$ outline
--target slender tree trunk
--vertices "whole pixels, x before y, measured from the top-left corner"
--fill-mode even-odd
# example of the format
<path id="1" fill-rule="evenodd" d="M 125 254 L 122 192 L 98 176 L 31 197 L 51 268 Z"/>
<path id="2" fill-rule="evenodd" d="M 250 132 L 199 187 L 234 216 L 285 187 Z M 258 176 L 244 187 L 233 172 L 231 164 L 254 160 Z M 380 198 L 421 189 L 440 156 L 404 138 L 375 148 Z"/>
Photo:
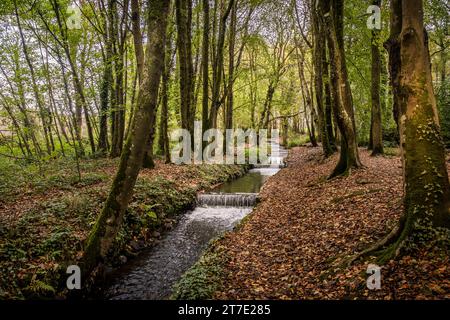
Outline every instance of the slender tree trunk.
<path id="1" fill-rule="evenodd" d="M 0 92 L 0 96 L 3 100 L 3 104 L 2 105 L 5 109 L 12 122 L 13 125 L 16 129 L 19 140 L 21 138 L 25 148 L 25 150 L 22 151 L 25 157 L 27 157 L 31 158 L 33 155 L 30 147 L 28 142 L 28 138 L 26 135 L 26 127 L 23 131 L 19 122 L 14 114 L 12 107 L 9 105 L 8 100 L 4 96 L 2 92 Z M 26 154 L 25 155 L 25 151 L 26 149 Z"/>
<path id="2" fill-rule="evenodd" d="M 125 74 L 124 61 L 126 53 L 126 41 L 128 9 L 129 1 L 125 0 L 122 5 L 123 7 L 123 17 L 121 23 L 119 20 L 117 6 L 117 0 L 111 0 L 110 5 L 110 20 L 112 24 L 111 30 L 114 43 L 114 53 L 113 57 L 115 70 L 115 89 L 113 94 L 114 96 L 114 104 L 112 104 L 113 109 L 111 114 L 112 118 L 112 140 L 110 156 L 113 157 L 118 157 L 121 153 L 123 146 L 125 131 L 125 101 L 124 76 Z"/>
<path id="3" fill-rule="evenodd" d="M 225 114 L 225 129 L 233 129 L 233 101 L 234 100 L 233 85 L 235 80 L 234 77 L 235 60 L 234 62 L 236 35 L 237 13 L 237 1 L 235 1 L 231 11 L 230 21 L 229 42 L 229 64 L 227 92 L 227 100 Z"/>
<path id="4" fill-rule="evenodd" d="M 44 136 L 47 152 L 49 155 L 53 151 L 51 143 L 51 122 L 48 109 L 44 105 L 37 83 L 36 78 L 34 67 L 30 57 L 28 48 L 22 28 L 22 26 L 19 15 L 18 10 L 17 0 L 15 0 L 14 3 L 15 15 L 20 37 L 23 51 L 28 67 L 29 67 L 32 85 L 35 101 L 38 107 L 39 113 L 40 118 L 42 123 Z"/>
<path id="5" fill-rule="evenodd" d="M 105 55 L 104 68 L 102 77 L 102 81 L 100 91 L 100 122 L 100 131 L 98 145 L 98 149 L 101 154 L 105 155 L 108 150 L 108 124 L 110 101 L 110 97 L 112 86 L 113 77 L 112 73 L 113 45 L 111 37 L 111 25 L 106 16 L 104 25 L 105 33 L 103 38 L 104 40 L 106 50 Z"/>
<path id="6" fill-rule="evenodd" d="M 380 96 L 381 86 L 381 66 L 382 68 L 381 57 L 379 47 L 380 32 L 377 30 L 372 30 L 372 37 L 371 49 L 372 55 L 372 65 L 371 72 L 372 76 L 371 95 L 372 110 L 371 115 L 371 138 L 372 156 L 383 154 L 382 131 L 381 106 Z M 381 0 L 373 0 L 373 5 L 381 6 Z"/>
<path id="7" fill-rule="evenodd" d="M 192 5 L 191 0 L 176 0 L 176 17 L 178 34 L 177 39 L 178 57 L 180 76 L 180 98 L 181 124 L 182 128 L 188 130 L 192 135 L 193 131 L 193 121 L 190 119 L 194 119 L 192 113 L 192 107 L 194 90 L 193 83 L 193 67 L 192 54 L 191 27 Z"/>
<path id="8" fill-rule="evenodd" d="M 202 100 L 202 134 L 206 131 L 209 126 L 209 49 L 210 17 L 210 13 L 209 0 L 202 0 L 203 10 L 203 32 L 202 55 L 202 89 L 203 93 Z"/>
<path id="9" fill-rule="evenodd" d="M 441 85 L 443 85 L 446 81 L 447 71 L 446 67 L 447 63 L 447 52 L 448 52 L 445 47 L 444 41 L 441 37 L 440 41 L 440 45 L 442 50 L 440 56 L 441 54 Z M 447 35 L 448 37 L 448 34 Z"/>
<path id="10" fill-rule="evenodd" d="M 168 123 L 169 116 L 168 112 L 169 94 L 171 72 L 173 65 L 172 39 L 168 35 L 166 42 L 166 49 L 161 89 L 161 112 L 160 119 L 159 142 L 159 147 L 163 154 L 165 159 L 166 164 L 171 162 Z"/>
<path id="11" fill-rule="evenodd" d="M 270 80 L 267 91 L 263 107 L 263 111 L 262 111 L 258 127 L 258 129 L 267 129 L 269 121 L 271 109 L 272 102 L 275 91 L 275 87 L 274 80 Z"/>
<path id="12" fill-rule="evenodd" d="M 170 1 L 164 0 L 148 0 L 148 41 L 142 83 L 140 87 L 137 108 L 132 126 L 132 130 L 124 147 L 117 173 L 114 179 L 110 193 L 92 231 L 87 240 L 82 263 L 82 269 L 85 276 L 91 275 L 98 263 L 104 261 L 122 223 L 123 218 L 133 193 L 134 186 L 140 170 L 151 125 L 151 118 L 157 105 L 158 93 L 164 62 L 166 27 Z"/>
<path id="13" fill-rule="evenodd" d="M 332 100 L 331 94 L 330 73 L 330 64 L 326 54 L 327 52 L 326 37 L 324 37 L 324 43 L 323 50 L 324 50 L 323 57 L 323 75 L 324 97 L 324 110 L 325 114 L 324 118 L 327 136 L 331 150 L 333 153 L 337 151 L 337 147 L 334 135 L 333 128 L 333 123 Z"/>
<path id="14" fill-rule="evenodd" d="M 400 100 L 401 95 L 400 92 L 400 72 L 401 68 L 400 45 L 400 39 L 399 39 L 402 28 L 402 0 L 390 0 L 390 7 L 391 11 L 390 20 L 390 38 L 383 44 L 389 54 L 389 65 L 390 81 L 392 89 L 393 99 L 393 111 L 394 119 L 397 125 L 397 130 L 399 133 L 399 118 L 401 101 Z"/>
<path id="15" fill-rule="evenodd" d="M 325 24 L 323 20 L 324 10 L 324 1 L 319 1 L 318 5 L 314 5 L 312 9 L 312 18 L 314 42 L 313 51 L 314 77 L 314 81 L 316 104 L 318 116 L 318 126 L 323 152 L 325 157 L 328 157 L 334 153 L 328 136 L 325 114 L 324 103 L 324 84 L 323 82 L 325 69 L 323 71 L 324 63 L 326 63 L 325 38 Z"/>
<path id="16" fill-rule="evenodd" d="M 58 1 L 54 0 L 51 3 L 56 16 L 57 26 L 58 24 L 59 31 L 63 38 L 62 46 L 69 64 L 72 75 L 73 86 L 75 90 L 76 95 L 75 100 L 75 105 L 76 109 L 75 114 L 76 126 L 76 130 L 78 131 L 76 135 L 81 137 L 81 121 L 79 111 L 80 110 L 84 111 L 87 130 L 92 153 L 95 153 L 96 148 L 90 118 L 89 120 L 89 115 L 86 97 L 84 91 L 83 84 L 75 62 L 75 57 L 76 50 L 73 54 L 71 51 L 68 40 L 68 36 L 64 27 L 61 14 L 61 5 Z"/>
<path id="17" fill-rule="evenodd" d="M 131 18 L 132 22 L 132 31 L 134 43 L 135 56 L 136 58 L 137 71 L 139 82 L 141 82 L 142 78 L 143 69 L 144 63 L 144 53 L 142 41 L 142 36 L 140 28 L 140 21 L 141 23 L 140 15 L 140 11 L 139 0 L 131 0 L 131 8 L 132 14 Z"/>
<path id="18" fill-rule="evenodd" d="M 22 75 L 20 69 L 19 61 L 18 52 L 14 55 L 14 76 L 16 79 L 17 91 L 17 95 L 9 78 L 8 75 L 0 64 L 0 69 L 12 92 L 19 97 L 15 101 L 20 113 L 20 118 L 22 123 L 24 127 L 23 134 L 24 135 L 23 139 L 25 146 L 29 145 L 28 141 L 31 140 L 36 155 L 41 156 L 41 149 L 35 133 L 35 129 L 28 115 L 26 104 L 24 89 L 22 81 Z M 5 100 L 5 105 L 7 102 Z"/>
<path id="19" fill-rule="evenodd" d="M 314 118 L 313 113 L 313 108 L 312 101 L 306 80 L 304 72 L 304 53 L 300 46 L 300 44 L 296 42 L 297 50 L 297 55 L 299 58 L 297 62 L 298 70 L 301 86 L 302 96 L 304 108 L 305 119 L 310 141 L 313 147 L 317 147 L 318 145 L 315 134 L 315 129 L 313 121 Z M 308 118 L 308 109 L 309 109 L 311 121 Z"/>
<path id="20" fill-rule="evenodd" d="M 341 175 L 349 174 L 351 169 L 362 166 L 359 158 L 358 147 L 356 137 L 356 130 L 353 106 L 352 96 L 347 72 L 343 39 L 343 18 L 344 0 L 331 0 L 331 14 L 326 15 L 326 23 L 329 29 L 329 47 L 331 63 L 335 79 L 332 78 L 333 90 L 334 94 L 333 99 L 338 102 L 333 104 L 336 109 L 334 110 L 341 135 L 341 142 L 340 159 L 330 178 Z"/>
<path id="21" fill-rule="evenodd" d="M 220 89 L 222 84 L 223 71 L 224 51 L 225 38 L 227 21 L 234 3 L 234 0 L 229 0 L 227 7 L 220 20 L 219 32 L 217 42 L 215 57 L 213 65 L 213 74 L 212 97 L 212 102 L 209 119 L 209 124 L 208 128 L 217 128 L 217 117 L 219 109 L 221 105 Z"/>

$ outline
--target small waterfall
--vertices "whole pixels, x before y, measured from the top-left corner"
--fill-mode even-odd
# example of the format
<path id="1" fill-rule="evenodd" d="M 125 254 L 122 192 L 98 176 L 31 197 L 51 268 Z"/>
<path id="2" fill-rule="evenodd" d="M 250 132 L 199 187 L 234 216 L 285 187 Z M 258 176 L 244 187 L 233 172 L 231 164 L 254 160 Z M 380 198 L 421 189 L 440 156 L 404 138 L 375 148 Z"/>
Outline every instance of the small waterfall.
<path id="1" fill-rule="evenodd" d="M 257 201 L 259 191 L 267 179 L 278 172 L 284 165 L 283 159 L 288 153 L 274 141 L 271 141 L 272 154 L 268 158 L 268 163 L 256 165 L 247 174 L 240 178 L 223 184 L 210 193 L 198 195 L 197 202 L 198 206 L 181 217 L 175 228 L 167 233 L 156 246 L 122 268 L 115 276 L 113 282 L 109 284 L 106 294 L 107 298 L 116 300 L 157 299 L 165 299 L 171 294 L 173 286 L 183 273 L 187 271 L 198 259 L 210 240 L 233 228 L 242 219 L 251 212 Z"/>
<path id="2" fill-rule="evenodd" d="M 258 197 L 258 193 L 233 193 L 229 194 L 213 193 L 208 194 L 200 194 L 197 198 L 197 203 L 199 206 L 210 207 L 251 207 L 255 206 Z"/>

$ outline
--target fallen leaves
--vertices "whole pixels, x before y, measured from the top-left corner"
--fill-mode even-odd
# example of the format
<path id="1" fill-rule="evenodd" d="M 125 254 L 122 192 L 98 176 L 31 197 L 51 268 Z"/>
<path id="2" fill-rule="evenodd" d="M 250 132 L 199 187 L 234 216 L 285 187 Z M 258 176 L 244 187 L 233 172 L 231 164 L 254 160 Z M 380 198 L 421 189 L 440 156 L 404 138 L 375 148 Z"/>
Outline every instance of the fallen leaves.
<path id="1" fill-rule="evenodd" d="M 287 159 L 289 166 L 268 180 L 261 193 L 261 202 L 244 225 L 236 231 L 226 235 L 219 243 L 226 248 L 229 258 L 223 281 L 225 285 L 214 297 L 221 299 L 416 299 L 448 298 L 450 290 L 449 282 L 448 255 L 439 252 L 419 251 L 412 257 L 404 257 L 397 261 L 392 261 L 382 268 L 382 290 L 371 291 L 366 288 L 366 273 L 367 263 L 362 262 L 343 270 L 339 269 L 330 272 L 331 263 L 337 256 L 354 254 L 386 235 L 397 222 L 402 212 L 402 187 L 401 162 L 399 157 L 370 157 L 366 150 L 361 149 L 361 157 L 365 168 L 353 171 L 349 177 L 340 177 L 330 181 L 326 180 L 326 174 L 331 172 L 337 161 L 337 155 L 323 161 L 320 148 L 294 148 Z"/>

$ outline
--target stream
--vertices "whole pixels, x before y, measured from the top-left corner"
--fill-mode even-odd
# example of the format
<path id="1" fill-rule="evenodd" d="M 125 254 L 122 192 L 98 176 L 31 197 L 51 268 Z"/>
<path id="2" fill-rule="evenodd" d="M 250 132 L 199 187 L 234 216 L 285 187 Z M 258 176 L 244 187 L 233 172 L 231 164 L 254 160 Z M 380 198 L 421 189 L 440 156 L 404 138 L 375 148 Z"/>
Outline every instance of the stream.
<path id="1" fill-rule="evenodd" d="M 267 166 L 260 165 L 252 169 L 244 176 L 221 185 L 207 194 L 199 194 L 197 200 L 197 207 L 181 216 L 175 228 L 163 235 L 163 239 L 154 247 L 142 253 L 137 257 L 126 264 L 114 273 L 104 293 L 105 299 L 120 300 L 154 300 L 167 299 L 172 292 L 172 287 L 181 277 L 199 258 L 211 240 L 234 228 L 245 216 L 251 212 L 257 201 L 258 193 L 268 178 L 278 172 L 283 165 L 287 152 L 278 143 L 270 142 L 273 156 L 268 157 L 271 165 Z"/>

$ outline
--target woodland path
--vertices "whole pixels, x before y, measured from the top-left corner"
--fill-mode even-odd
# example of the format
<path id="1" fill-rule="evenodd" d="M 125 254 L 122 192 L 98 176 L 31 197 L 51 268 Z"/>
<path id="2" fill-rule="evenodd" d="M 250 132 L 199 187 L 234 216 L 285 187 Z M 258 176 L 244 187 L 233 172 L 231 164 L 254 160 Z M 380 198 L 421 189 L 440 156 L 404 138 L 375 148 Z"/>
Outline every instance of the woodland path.
<path id="1" fill-rule="evenodd" d="M 367 262 L 358 264 L 327 277 L 325 273 L 334 257 L 343 253 L 350 254 L 360 250 L 385 235 L 398 220 L 402 209 L 402 187 L 401 162 L 399 157 L 371 157 L 367 149 L 360 150 L 365 169 L 355 170 L 349 177 L 326 180 L 337 160 L 338 154 L 324 161 L 321 157 L 321 150 L 317 148 L 301 147 L 292 149 L 287 160 L 288 167 L 269 179 L 261 191 L 261 202 L 241 229 L 227 235 L 221 242 L 229 256 L 223 281 L 224 286 L 214 297 L 222 299 L 303 299 L 368 298 L 385 299 L 418 297 L 423 298 L 443 298 L 450 287 L 450 274 L 447 257 L 434 257 L 432 252 L 416 252 L 413 257 L 408 255 L 396 262 L 392 261 L 382 269 L 382 289 L 375 292 L 366 289 L 366 276 Z"/>

